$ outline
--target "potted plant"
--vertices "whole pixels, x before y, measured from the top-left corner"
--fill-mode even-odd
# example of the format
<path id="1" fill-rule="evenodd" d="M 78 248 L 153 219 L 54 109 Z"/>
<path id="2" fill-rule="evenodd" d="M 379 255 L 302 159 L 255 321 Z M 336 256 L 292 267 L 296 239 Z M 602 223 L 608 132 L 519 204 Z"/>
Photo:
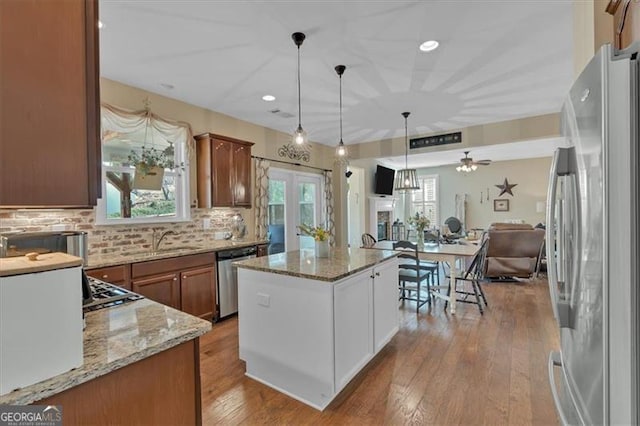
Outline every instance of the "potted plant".
<path id="1" fill-rule="evenodd" d="M 329 256 L 329 239 L 330 235 L 328 231 L 321 226 L 316 227 L 312 227 L 308 225 L 303 224 L 297 227 L 302 234 L 313 237 L 315 241 L 315 249 L 316 257 L 321 257 L 325 258 Z"/>
<path id="2" fill-rule="evenodd" d="M 152 147 L 148 148 L 143 146 L 140 151 L 132 150 L 128 157 L 130 164 L 134 165 L 136 169 L 134 179 L 133 188 L 139 189 L 156 190 L 161 189 L 164 175 L 165 168 L 173 169 L 174 165 L 173 158 L 168 156 L 165 152 Z"/>
<path id="3" fill-rule="evenodd" d="M 416 214 L 409 217 L 408 222 L 411 225 L 415 227 L 417 236 L 417 244 L 420 246 L 424 246 L 424 233 L 425 229 L 429 227 L 430 221 L 424 214 L 420 212 L 416 212 Z"/>

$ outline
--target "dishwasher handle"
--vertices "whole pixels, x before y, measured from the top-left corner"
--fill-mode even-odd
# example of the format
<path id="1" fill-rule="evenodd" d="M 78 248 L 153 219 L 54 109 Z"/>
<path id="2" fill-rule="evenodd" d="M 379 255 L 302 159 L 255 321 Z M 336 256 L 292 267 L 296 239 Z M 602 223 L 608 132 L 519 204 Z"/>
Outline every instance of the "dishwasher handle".
<path id="1" fill-rule="evenodd" d="M 218 261 L 228 260 L 251 256 L 257 254 L 257 246 L 251 246 L 237 249 L 219 251 L 217 254 Z"/>

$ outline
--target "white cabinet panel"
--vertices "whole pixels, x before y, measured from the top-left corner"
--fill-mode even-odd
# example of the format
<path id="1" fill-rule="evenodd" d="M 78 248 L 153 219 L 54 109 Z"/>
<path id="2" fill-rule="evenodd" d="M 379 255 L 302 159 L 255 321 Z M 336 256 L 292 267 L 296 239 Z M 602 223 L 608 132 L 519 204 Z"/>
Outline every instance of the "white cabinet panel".
<path id="1" fill-rule="evenodd" d="M 334 307 L 335 375 L 336 391 L 345 386 L 349 381 L 373 356 L 372 329 L 372 280 L 369 275 L 373 273 L 369 271 L 365 274 L 360 274 L 334 286 Z"/>
<path id="2" fill-rule="evenodd" d="M 394 259 L 374 268 L 373 293 L 374 345 L 375 354 L 386 345 L 396 333 L 399 329 L 398 290 L 398 278 L 397 259 Z"/>

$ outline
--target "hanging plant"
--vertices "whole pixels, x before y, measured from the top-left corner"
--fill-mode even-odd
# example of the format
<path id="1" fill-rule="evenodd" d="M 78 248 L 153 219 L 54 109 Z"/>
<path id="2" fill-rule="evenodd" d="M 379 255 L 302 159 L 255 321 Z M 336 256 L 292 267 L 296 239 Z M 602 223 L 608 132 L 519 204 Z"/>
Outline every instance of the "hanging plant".
<path id="1" fill-rule="evenodd" d="M 167 156 L 166 152 L 158 150 L 153 147 L 148 148 L 143 146 L 140 152 L 132 150 L 128 157 L 129 162 L 136 167 L 137 172 L 145 175 L 150 173 L 154 168 L 169 169 L 174 169 L 175 165 L 174 164 L 173 156 Z"/>

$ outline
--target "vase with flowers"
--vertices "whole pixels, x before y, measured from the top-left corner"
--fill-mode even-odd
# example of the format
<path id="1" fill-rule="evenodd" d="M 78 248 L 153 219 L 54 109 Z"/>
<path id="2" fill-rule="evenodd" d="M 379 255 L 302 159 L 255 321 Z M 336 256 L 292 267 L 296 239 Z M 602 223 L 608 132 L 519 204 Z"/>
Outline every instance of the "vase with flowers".
<path id="1" fill-rule="evenodd" d="M 415 215 L 410 216 L 408 222 L 411 225 L 416 229 L 417 239 L 417 245 L 424 248 L 424 232 L 430 225 L 430 221 L 424 214 L 420 212 L 416 212 Z"/>
<path id="2" fill-rule="evenodd" d="M 328 231 L 321 226 L 314 227 L 304 224 L 298 226 L 298 228 L 303 235 L 311 236 L 314 240 L 315 244 L 315 249 L 316 257 L 321 257 L 325 258 L 329 256 L 329 239 L 330 235 Z"/>

